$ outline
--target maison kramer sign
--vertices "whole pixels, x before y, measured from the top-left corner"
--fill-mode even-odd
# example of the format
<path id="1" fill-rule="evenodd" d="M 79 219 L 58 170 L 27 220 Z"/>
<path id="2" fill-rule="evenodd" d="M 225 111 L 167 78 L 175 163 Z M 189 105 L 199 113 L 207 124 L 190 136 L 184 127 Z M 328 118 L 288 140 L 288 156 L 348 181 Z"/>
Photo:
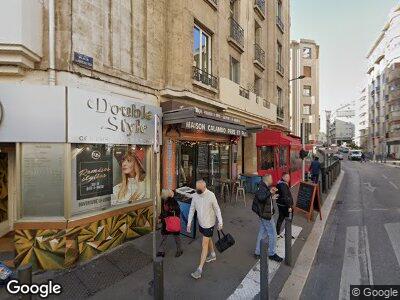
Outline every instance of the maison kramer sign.
<path id="1" fill-rule="evenodd" d="M 155 133 L 154 135 L 155 127 L 154 114 L 161 115 L 161 109 L 157 107 L 148 105 L 140 102 L 136 102 L 126 99 L 73 88 L 68 88 L 68 142 L 75 143 L 103 143 L 126 144 L 149 145 L 154 143 Z M 84 124 L 81 120 L 85 120 Z"/>

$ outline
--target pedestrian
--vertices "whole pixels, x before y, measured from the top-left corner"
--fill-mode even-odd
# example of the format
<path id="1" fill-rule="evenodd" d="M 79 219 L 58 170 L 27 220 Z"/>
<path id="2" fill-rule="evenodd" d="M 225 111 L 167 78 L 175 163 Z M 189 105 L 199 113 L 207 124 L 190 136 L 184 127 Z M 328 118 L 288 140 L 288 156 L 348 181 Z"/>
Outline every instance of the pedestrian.
<path id="1" fill-rule="evenodd" d="M 191 226 L 195 211 L 197 214 L 197 218 L 199 225 L 199 232 L 203 235 L 202 242 L 202 248 L 199 266 L 191 275 L 193 278 L 198 279 L 202 277 L 202 273 L 205 262 L 209 263 L 216 260 L 216 255 L 212 238 L 217 217 L 218 221 L 218 230 L 222 230 L 223 226 L 223 222 L 220 208 L 217 201 L 215 194 L 211 191 L 207 189 L 205 180 L 198 180 L 196 183 L 196 194 L 193 195 L 188 218 L 187 232 L 191 233 Z"/>
<path id="2" fill-rule="evenodd" d="M 315 156 L 314 159 L 311 164 L 309 170 L 311 174 L 311 179 L 313 183 L 318 184 L 319 180 L 319 176 L 321 169 L 321 164 L 319 161 L 319 157 L 317 156 Z"/>
<path id="3" fill-rule="evenodd" d="M 166 248 L 167 241 L 169 236 L 173 236 L 175 241 L 176 246 L 176 250 L 175 257 L 180 257 L 183 253 L 181 246 L 180 232 L 169 232 L 167 229 L 167 218 L 174 216 L 180 218 L 180 208 L 178 203 L 174 196 L 174 192 L 172 190 L 164 189 L 163 188 L 161 196 L 162 201 L 161 212 L 159 219 L 162 223 L 162 227 L 161 231 L 162 237 L 157 256 L 164 257 Z"/>
<path id="4" fill-rule="evenodd" d="M 279 262 L 283 260 L 281 257 L 276 254 L 276 233 L 275 222 L 273 217 L 274 213 L 273 200 L 275 200 L 277 196 L 276 194 L 276 188 L 272 187 L 273 180 L 270 174 L 264 176 L 255 194 L 252 210 L 259 216 L 260 220 L 259 232 L 258 233 L 256 245 L 255 254 L 254 253 L 255 258 L 259 259 L 260 255 L 260 241 L 268 235 L 268 255 L 270 259 Z"/>
<path id="5" fill-rule="evenodd" d="M 289 216 L 292 211 L 293 205 L 293 198 L 290 189 L 290 177 L 289 173 L 284 173 L 281 180 L 278 182 L 277 187 L 278 191 L 277 192 L 278 197 L 277 201 L 277 205 L 279 212 L 279 216 L 277 221 L 276 232 L 279 238 L 282 238 L 282 235 L 280 235 L 281 230 L 281 226 L 285 218 Z"/>
<path id="6" fill-rule="evenodd" d="M 361 162 L 366 162 L 366 157 L 363 151 L 361 154 Z"/>

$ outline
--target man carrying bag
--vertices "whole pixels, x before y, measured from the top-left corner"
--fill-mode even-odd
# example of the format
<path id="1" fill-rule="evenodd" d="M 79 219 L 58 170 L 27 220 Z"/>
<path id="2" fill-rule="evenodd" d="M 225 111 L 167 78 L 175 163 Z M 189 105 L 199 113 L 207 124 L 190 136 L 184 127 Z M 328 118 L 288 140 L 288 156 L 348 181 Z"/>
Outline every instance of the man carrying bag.
<path id="1" fill-rule="evenodd" d="M 273 181 L 271 175 L 265 175 L 263 178 L 255 195 L 252 207 L 252 210 L 259 216 L 260 220 L 260 226 L 258 234 L 255 252 L 255 256 L 257 259 L 260 258 L 260 242 L 267 234 L 269 239 L 268 248 L 268 255 L 270 259 L 279 262 L 281 262 L 283 259 L 276 254 L 276 232 L 275 223 L 273 217 L 274 211 L 273 204 L 273 200 L 276 200 L 277 196 L 275 193 L 277 189 L 271 186 Z"/>

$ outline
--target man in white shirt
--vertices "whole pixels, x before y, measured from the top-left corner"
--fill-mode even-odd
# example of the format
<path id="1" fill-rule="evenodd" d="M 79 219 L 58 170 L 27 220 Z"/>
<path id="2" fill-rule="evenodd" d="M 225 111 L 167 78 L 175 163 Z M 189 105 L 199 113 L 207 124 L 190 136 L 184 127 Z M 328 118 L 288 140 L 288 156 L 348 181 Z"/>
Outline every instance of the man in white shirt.
<path id="1" fill-rule="evenodd" d="M 206 184 L 204 180 L 200 180 L 196 182 L 196 193 L 192 198 L 188 219 L 187 231 L 191 233 L 191 226 L 195 211 L 197 212 L 197 217 L 199 224 L 199 231 L 203 234 L 202 245 L 202 249 L 200 263 L 196 271 L 191 274 L 192 278 L 199 279 L 202 275 L 202 270 L 205 262 L 211 262 L 216 260 L 216 256 L 212 239 L 213 234 L 216 221 L 216 217 L 218 220 L 218 230 L 222 230 L 223 222 L 221 212 L 215 194 L 206 188 Z"/>

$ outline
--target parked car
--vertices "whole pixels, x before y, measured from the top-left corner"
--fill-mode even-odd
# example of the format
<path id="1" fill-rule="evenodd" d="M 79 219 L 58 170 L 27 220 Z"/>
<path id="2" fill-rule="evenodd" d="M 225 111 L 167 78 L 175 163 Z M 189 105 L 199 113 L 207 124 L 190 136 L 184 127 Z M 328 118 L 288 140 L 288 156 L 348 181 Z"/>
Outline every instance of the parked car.
<path id="1" fill-rule="evenodd" d="M 356 160 L 361 161 L 362 157 L 362 152 L 359 150 L 351 150 L 349 153 L 348 159 L 354 161 L 352 160 Z"/>
<path id="2" fill-rule="evenodd" d="M 349 149 L 345 147 L 341 147 L 339 150 L 339 152 L 345 153 L 349 153 Z"/>
<path id="3" fill-rule="evenodd" d="M 341 160 L 343 160 L 343 154 L 339 153 L 333 155 L 334 159 Z"/>

